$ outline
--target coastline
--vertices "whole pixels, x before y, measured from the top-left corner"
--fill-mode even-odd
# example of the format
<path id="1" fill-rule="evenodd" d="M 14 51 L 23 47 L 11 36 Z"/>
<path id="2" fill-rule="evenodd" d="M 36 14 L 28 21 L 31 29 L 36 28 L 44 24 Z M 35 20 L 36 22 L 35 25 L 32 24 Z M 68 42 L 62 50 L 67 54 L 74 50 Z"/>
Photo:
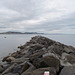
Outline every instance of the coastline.
<path id="1" fill-rule="evenodd" d="M 71 46 L 68 46 L 52 40 L 45 37 L 40 36 L 36 36 L 34 37 L 28 42 L 24 45 L 17 48 L 20 48 L 20 50 L 11 54 L 10 56 L 7 56 L 2 60 L 3 62 L 6 61 L 6 64 L 4 65 L 0 65 L 1 69 L 0 67 L 0 71 L 1 75 L 29 75 L 27 74 L 32 75 L 38 75 L 39 72 L 39 75 L 45 75 L 43 74 L 47 69 L 51 74 L 51 70 L 53 74 L 51 75 L 64 75 L 66 74 L 61 74 L 64 68 L 67 66 L 67 68 L 70 68 L 75 66 L 75 48 Z M 75 68 L 74 69 L 75 71 Z"/>

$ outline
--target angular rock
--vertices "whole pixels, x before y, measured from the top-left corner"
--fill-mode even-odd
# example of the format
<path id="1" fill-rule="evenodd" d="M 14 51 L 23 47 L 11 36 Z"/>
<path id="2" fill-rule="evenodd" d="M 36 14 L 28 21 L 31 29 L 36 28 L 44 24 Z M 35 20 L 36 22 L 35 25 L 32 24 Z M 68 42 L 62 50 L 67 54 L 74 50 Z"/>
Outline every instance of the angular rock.
<path id="1" fill-rule="evenodd" d="M 15 65 L 11 72 L 13 72 L 15 74 L 16 73 L 21 74 L 22 72 L 22 66 L 20 65 Z"/>
<path id="2" fill-rule="evenodd" d="M 56 57 L 52 56 L 45 56 L 44 58 L 43 56 L 44 63 L 46 63 L 49 67 L 53 67 L 57 70 L 55 71 L 59 71 L 59 68 L 60 64 L 59 66 L 60 63 L 58 59 Z"/>
<path id="3" fill-rule="evenodd" d="M 16 63 L 13 64 L 8 68 L 4 71 L 1 73 L 4 74 L 11 72 L 11 70 L 15 67 Z"/>
<path id="4" fill-rule="evenodd" d="M 68 53 L 72 52 L 70 48 L 68 47 L 64 47 L 64 51 L 67 53 Z"/>
<path id="5" fill-rule="evenodd" d="M 60 57 L 55 53 L 52 53 L 48 52 L 44 54 L 43 53 L 43 57 L 50 56 L 52 56 L 58 59 L 58 61 Z"/>
<path id="6" fill-rule="evenodd" d="M 10 62 L 15 60 L 15 58 L 14 57 L 8 56 L 6 57 L 4 57 L 2 61 L 5 62 L 3 61 Z"/>
<path id="7" fill-rule="evenodd" d="M 15 63 L 19 64 L 25 62 L 25 61 L 29 61 L 29 58 L 22 58 L 24 57 L 16 59 L 13 61 L 11 61 L 11 63 Z"/>
<path id="8" fill-rule="evenodd" d="M 38 52 L 33 54 L 29 56 L 30 60 L 32 61 L 36 59 L 37 58 L 41 58 L 44 52 L 45 51 L 40 51 Z"/>
<path id="9" fill-rule="evenodd" d="M 22 50 L 20 51 L 18 51 L 11 54 L 11 57 L 18 58 L 22 57 L 24 54 L 23 52 L 22 54 Z"/>
<path id="10" fill-rule="evenodd" d="M 44 58 L 37 58 L 33 59 L 32 64 L 37 68 L 50 67 L 54 67 L 58 72 L 59 70 L 59 65 L 60 67 L 59 63 L 60 65 L 59 59 L 56 59 L 58 58 L 51 55 L 47 56 L 42 57 Z"/>
<path id="11" fill-rule="evenodd" d="M 75 57 L 72 55 L 66 53 L 62 53 L 62 56 L 60 60 L 60 64 L 63 66 L 75 66 Z"/>
<path id="12" fill-rule="evenodd" d="M 28 69 L 21 74 L 21 75 L 25 75 L 31 72 L 36 69 L 32 64 Z"/>
<path id="13" fill-rule="evenodd" d="M 50 73 L 50 75 L 56 75 L 56 71 L 58 75 L 59 75 L 59 73 L 62 75 L 63 75 L 67 74 L 65 75 L 72 75 L 73 72 L 73 75 L 74 75 L 74 70 L 73 71 L 71 69 L 72 69 L 75 69 L 74 66 L 73 68 L 74 65 L 75 67 L 75 48 L 71 46 L 67 46 L 58 42 L 52 40 L 42 36 L 36 36 L 34 37 L 28 42 L 24 45 L 20 47 L 20 50 L 11 54 L 11 55 L 4 58 L 3 61 L 6 61 L 10 63 L 5 63 L 9 65 L 4 66 L 6 65 L 0 66 L 0 71 L 2 68 L 5 70 L 0 72 L 2 72 L 2 74 L 0 74 L 1 75 L 18 75 L 16 74 L 23 75 L 44 75 L 45 70 L 46 71 L 49 71 Z M 71 70 L 67 69 L 69 70 L 67 71 L 71 71 L 69 74 L 68 74 L 68 73 L 65 68 L 65 72 L 64 69 L 63 67 L 65 66 L 71 66 L 72 66 L 72 68 L 70 67 L 69 67 L 70 69 Z M 61 71 L 61 73 L 60 72 Z M 66 74 L 63 73 L 66 72 L 64 73 Z"/>
<path id="14" fill-rule="evenodd" d="M 38 50 L 38 51 L 43 48 L 43 45 L 37 44 L 33 44 L 30 46 L 30 50 L 28 51 L 32 51 L 30 52 L 34 53 L 34 51 Z"/>
<path id="15" fill-rule="evenodd" d="M 2 61 L 2 62 L 6 61 L 6 59 L 10 56 L 7 56 L 3 58 Z"/>
<path id="16" fill-rule="evenodd" d="M 54 47 L 52 51 L 61 56 L 61 54 L 62 54 L 64 50 L 62 49 L 64 49 L 62 44 L 58 45 L 57 43 L 54 43 L 53 46 Z"/>
<path id="17" fill-rule="evenodd" d="M 18 46 L 18 48 L 23 49 L 24 49 L 24 46 Z"/>
<path id="18" fill-rule="evenodd" d="M 65 67 L 61 70 L 61 71 L 60 75 L 75 75 L 75 67 L 69 66 Z"/>
<path id="19" fill-rule="evenodd" d="M 14 74 L 12 73 L 8 73 L 3 75 L 20 75 L 18 73 Z"/>
<path id="20" fill-rule="evenodd" d="M 2 66 L 0 66 L 0 72 L 1 74 L 4 70 Z"/>
<path id="21" fill-rule="evenodd" d="M 26 71 L 30 66 L 27 62 L 23 65 L 22 70 L 22 72 Z"/>
<path id="22" fill-rule="evenodd" d="M 25 75 L 44 75 L 44 72 L 47 71 L 48 71 L 50 75 L 56 75 L 56 70 L 54 68 L 50 67 L 45 67 L 47 68 L 40 68 L 35 70 L 31 72 L 26 73 Z"/>
<path id="23" fill-rule="evenodd" d="M 11 57 L 9 57 L 5 60 L 8 62 L 10 62 L 15 60 L 15 58 L 10 56 Z"/>

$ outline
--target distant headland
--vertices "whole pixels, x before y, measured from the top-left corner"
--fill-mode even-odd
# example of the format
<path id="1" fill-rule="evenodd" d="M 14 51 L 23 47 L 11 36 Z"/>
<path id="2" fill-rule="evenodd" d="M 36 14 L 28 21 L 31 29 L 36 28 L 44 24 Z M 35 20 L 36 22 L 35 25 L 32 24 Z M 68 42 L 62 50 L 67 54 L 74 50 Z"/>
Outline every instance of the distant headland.
<path id="1" fill-rule="evenodd" d="M 16 32 L 10 31 L 8 32 L 4 32 L 0 33 L 1 34 L 45 34 L 43 33 L 32 32 Z"/>

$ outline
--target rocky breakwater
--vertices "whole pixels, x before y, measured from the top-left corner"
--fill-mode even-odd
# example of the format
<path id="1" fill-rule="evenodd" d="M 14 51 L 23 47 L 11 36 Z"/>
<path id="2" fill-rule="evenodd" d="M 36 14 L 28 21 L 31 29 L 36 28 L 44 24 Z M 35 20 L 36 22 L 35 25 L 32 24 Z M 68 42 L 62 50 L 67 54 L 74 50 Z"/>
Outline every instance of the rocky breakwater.
<path id="1" fill-rule="evenodd" d="M 28 41 L 25 45 L 17 47 L 21 49 L 20 50 L 11 54 L 11 55 L 4 57 L 2 61 L 5 62 L 6 62 L 6 63 L 2 65 L 1 63 L 0 66 L 0 75 L 44 75 L 45 70 L 46 71 L 49 71 L 49 75 L 75 75 L 75 48 L 71 46 L 68 46 L 52 40 L 42 36 L 37 36 L 33 37 L 29 42 Z"/>

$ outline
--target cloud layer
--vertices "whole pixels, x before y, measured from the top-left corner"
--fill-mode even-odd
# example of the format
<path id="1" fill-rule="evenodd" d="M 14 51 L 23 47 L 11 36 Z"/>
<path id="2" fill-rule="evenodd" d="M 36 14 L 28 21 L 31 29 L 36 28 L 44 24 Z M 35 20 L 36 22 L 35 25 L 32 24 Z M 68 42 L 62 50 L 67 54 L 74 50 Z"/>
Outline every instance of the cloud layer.
<path id="1" fill-rule="evenodd" d="M 75 34 L 75 8 L 74 10 L 75 4 L 75 0 L 4 0 L 0 1 L 0 32 L 11 31 L 18 31 L 25 32 L 29 31 L 33 32 L 37 32 L 52 33 L 60 33 Z"/>

